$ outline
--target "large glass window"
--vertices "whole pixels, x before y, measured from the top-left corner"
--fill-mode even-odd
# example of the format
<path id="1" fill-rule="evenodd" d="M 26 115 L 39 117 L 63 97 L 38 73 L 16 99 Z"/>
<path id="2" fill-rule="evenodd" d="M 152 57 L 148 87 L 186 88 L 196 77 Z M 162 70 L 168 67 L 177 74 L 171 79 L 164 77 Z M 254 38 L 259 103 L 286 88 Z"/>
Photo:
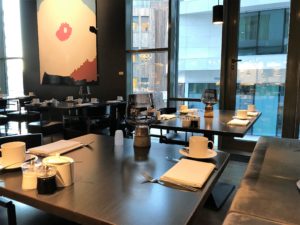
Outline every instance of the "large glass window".
<path id="1" fill-rule="evenodd" d="M 255 104 L 258 111 L 262 112 L 262 116 L 255 124 L 253 128 L 244 139 L 255 139 L 261 135 L 270 136 L 281 136 L 282 130 L 282 125 L 284 101 L 287 53 L 286 55 L 288 40 L 289 14 L 289 0 L 281 1 L 275 0 L 271 1 L 267 4 L 262 4 L 261 1 L 255 1 L 241 0 L 239 34 L 239 58 L 242 61 L 238 63 L 236 102 L 236 109 L 246 109 L 248 104 Z"/>
<path id="2" fill-rule="evenodd" d="M 131 24 L 131 29 L 127 29 L 127 50 L 127 68 L 129 88 L 128 93 L 153 93 L 155 98 L 155 104 L 157 108 L 166 107 L 167 97 L 168 53 L 169 51 L 168 46 L 169 0 L 128 0 L 127 2 L 130 6 L 130 15 L 127 16 L 127 24 Z"/>
<path id="3" fill-rule="evenodd" d="M 179 17 L 178 62 L 178 67 L 176 75 L 173 74 L 176 80 L 174 87 L 171 87 L 171 98 L 178 99 L 184 98 L 189 99 L 200 99 L 203 92 L 206 88 L 213 88 L 217 89 L 219 94 L 220 81 L 221 55 L 222 25 L 212 25 L 212 7 L 217 2 L 198 0 L 194 0 L 190 1 L 179 1 Z M 204 104 L 197 102 L 189 101 L 189 107 L 203 108 Z"/>
<path id="4" fill-rule="evenodd" d="M 0 29 L 1 31 L 0 33 L 2 37 L 0 38 L 1 46 L 5 46 L 0 51 L 0 59 L 1 83 L 1 87 L 0 93 L 4 93 L 10 95 L 24 95 L 23 86 L 23 64 L 22 41 L 21 35 L 20 12 L 20 4 L 19 0 L 0 0 L 0 9 L 2 9 L 0 13 L 1 21 Z"/>

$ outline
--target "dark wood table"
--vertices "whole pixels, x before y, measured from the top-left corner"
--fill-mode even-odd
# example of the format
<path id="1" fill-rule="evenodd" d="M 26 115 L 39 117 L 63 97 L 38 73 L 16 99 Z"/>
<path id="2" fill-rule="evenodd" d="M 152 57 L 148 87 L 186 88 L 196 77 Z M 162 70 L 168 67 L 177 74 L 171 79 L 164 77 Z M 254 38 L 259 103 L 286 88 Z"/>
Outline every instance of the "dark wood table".
<path id="1" fill-rule="evenodd" d="M 39 195 L 36 190 L 26 191 L 21 190 L 21 171 L 6 173 L 0 176 L 0 194 L 7 197 L 82 224 L 93 224 L 152 225 L 192 224 L 195 220 L 199 211 L 209 196 L 214 185 L 225 168 L 230 154 L 219 151 L 217 156 L 209 161 L 215 163 L 217 167 L 204 186 L 196 192 L 184 191 L 151 183 L 142 183 L 141 173 L 146 171 L 155 177 L 159 177 L 175 164 L 165 157 L 180 158 L 179 152 L 180 146 L 152 143 L 148 158 L 141 160 L 144 152 L 139 150 L 139 160 L 135 160 L 133 141 L 125 138 L 124 147 L 114 147 L 114 137 L 89 134 L 75 139 L 82 142 L 87 143 L 94 140 L 90 147 L 85 147 L 66 154 L 75 160 L 82 162 L 75 163 L 75 181 L 74 185 L 59 190 L 51 195 Z"/>
<path id="2" fill-rule="evenodd" d="M 200 128 L 190 128 L 182 127 L 181 116 L 182 115 L 178 115 L 175 119 L 165 120 L 151 125 L 151 128 L 155 128 L 169 130 L 182 131 L 187 132 L 202 133 L 211 140 L 213 140 L 213 135 L 221 135 L 228 136 L 243 137 L 254 124 L 259 117 L 260 117 L 261 113 L 254 117 L 249 117 L 250 123 L 246 126 L 242 126 L 230 125 L 226 124 L 232 119 L 236 112 L 237 111 L 231 110 L 214 110 L 214 118 L 205 118 L 203 110 L 200 113 Z"/>

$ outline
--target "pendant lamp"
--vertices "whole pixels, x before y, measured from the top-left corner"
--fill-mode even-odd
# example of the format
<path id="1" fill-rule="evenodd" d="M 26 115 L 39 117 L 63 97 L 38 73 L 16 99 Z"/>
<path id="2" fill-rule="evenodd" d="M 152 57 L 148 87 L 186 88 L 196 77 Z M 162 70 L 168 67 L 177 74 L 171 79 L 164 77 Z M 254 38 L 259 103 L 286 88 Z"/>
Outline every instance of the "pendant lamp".
<path id="1" fill-rule="evenodd" d="M 219 0 L 218 1 L 218 5 L 213 6 L 213 13 L 212 20 L 213 24 L 223 24 L 223 5 L 219 5 Z"/>

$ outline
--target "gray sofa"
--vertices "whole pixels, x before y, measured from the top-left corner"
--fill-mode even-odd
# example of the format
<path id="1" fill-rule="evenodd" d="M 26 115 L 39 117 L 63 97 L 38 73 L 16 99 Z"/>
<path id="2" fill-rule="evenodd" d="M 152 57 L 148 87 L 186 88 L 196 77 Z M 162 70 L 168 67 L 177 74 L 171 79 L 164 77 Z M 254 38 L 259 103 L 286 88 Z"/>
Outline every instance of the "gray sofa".
<path id="1" fill-rule="evenodd" d="M 258 140 L 250 160 L 245 174 L 237 191 L 227 215 L 222 225 L 259 225 L 288 224 L 300 224 L 300 193 L 296 186 L 296 181 L 300 179 L 300 140 L 268 137 L 262 137 Z"/>

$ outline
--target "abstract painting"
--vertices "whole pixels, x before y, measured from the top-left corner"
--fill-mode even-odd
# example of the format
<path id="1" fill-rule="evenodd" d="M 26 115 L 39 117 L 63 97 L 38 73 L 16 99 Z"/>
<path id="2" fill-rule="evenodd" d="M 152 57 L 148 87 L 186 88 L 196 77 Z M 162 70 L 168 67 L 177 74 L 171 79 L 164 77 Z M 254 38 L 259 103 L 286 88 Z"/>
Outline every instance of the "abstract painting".
<path id="1" fill-rule="evenodd" d="M 96 28 L 96 4 L 95 0 L 37 0 L 37 10 L 38 32 L 39 50 L 40 80 L 42 84 L 54 84 L 58 85 L 62 84 L 71 85 L 98 84 L 97 65 L 97 54 L 96 33 L 90 27 Z"/>

